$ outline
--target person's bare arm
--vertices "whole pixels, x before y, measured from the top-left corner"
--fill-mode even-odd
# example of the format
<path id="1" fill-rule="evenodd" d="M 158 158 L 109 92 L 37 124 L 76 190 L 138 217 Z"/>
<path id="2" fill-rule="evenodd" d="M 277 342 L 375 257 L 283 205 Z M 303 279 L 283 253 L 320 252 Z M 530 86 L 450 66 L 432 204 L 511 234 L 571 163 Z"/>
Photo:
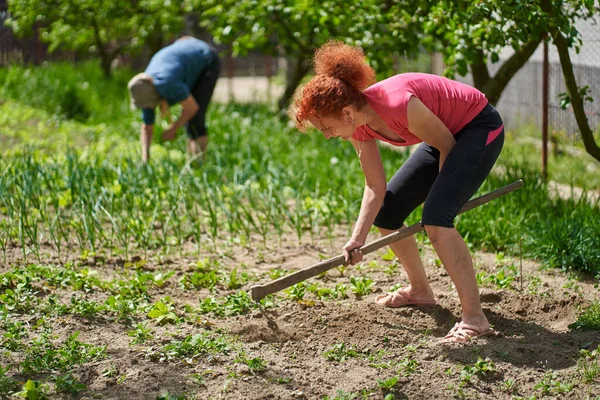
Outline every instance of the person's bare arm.
<path id="1" fill-rule="evenodd" d="M 444 161 L 454 146 L 456 142 L 451 132 L 442 121 L 417 98 L 413 96 L 408 103 L 407 111 L 408 127 L 411 132 L 425 142 L 440 151 L 440 163 L 439 168 L 441 169 Z"/>
<path id="2" fill-rule="evenodd" d="M 163 140 L 171 140 L 175 139 L 176 134 L 177 130 L 185 125 L 198 111 L 199 107 L 196 101 L 191 94 L 187 98 L 180 103 L 182 106 L 182 112 L 180 116 L 169 128 L 164 131 L 163 136 Z"/>
<path id="3" fill-rule="evenodd" d="M 150 145 L 152 140 L 153 132 L 153 124 L 146 125 L 148 124 L 142 124 L 141 127 L 140 138 L 141 142 L 142 154 L 142 163 L 149 163 L 150 151 Z"/>
<path id="4" fill-rule="evenodd" d="M 362 246 L 365 242 L 370 229 L 380 209 L 384 199 L 387 185 L 385 173 L 381 159 L 377 142 L 375 140 L 360 142 L 350 139 L 351 142 L 359 155 L 361 165 L 365 178 L 365 187 L 360 212 L 354 227 L 352 237 L 346 244 L 343 249 L 344 255 L 348 264 L 354 264 L 358 262 L 362 259 L 362 254 L 350 251 Z"/>

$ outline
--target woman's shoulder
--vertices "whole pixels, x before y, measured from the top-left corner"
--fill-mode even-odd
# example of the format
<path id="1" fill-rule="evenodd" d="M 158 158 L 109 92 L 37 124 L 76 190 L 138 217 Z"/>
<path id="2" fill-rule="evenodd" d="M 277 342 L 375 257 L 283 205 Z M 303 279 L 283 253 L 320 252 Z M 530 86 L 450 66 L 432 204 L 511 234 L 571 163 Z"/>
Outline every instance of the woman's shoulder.
<path id="1" fill-rule="evenodd" d="M 405 99 L 407 94 L 412 94 L 414 95 L 415 83 L 420 80 L 427 79 L 426 74 L 420 73 L 403 73 L 395 75 L 380 81 L 366 89 L 363 92 L 370 101 L 388 105 L 395 105 L 401 99 Z"/>

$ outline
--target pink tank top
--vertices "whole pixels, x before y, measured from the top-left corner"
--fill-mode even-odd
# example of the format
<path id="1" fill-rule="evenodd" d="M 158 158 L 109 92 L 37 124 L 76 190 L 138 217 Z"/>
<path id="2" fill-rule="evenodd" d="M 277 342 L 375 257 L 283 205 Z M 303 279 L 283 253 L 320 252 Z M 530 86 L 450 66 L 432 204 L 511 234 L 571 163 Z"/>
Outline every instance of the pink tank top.
<path id="1" fill-rule="evenodd" d="M 412 96 L 416 97 L 444 123 L 453 135 L 457 133 L 480 113 L 488 102 L 483 93 L 468 85 L 435 75 L 423 73 L 403 73 L 378 82 L 363 91 L 368 103 L 379 116 L 383 119 L 387 126 L 402 138 L 406 142 L 392 141 L 383 137 L 365 125 L 359 126 L 355 131 L 352 137 L 359 141 L 365 141 L 378 139 L 397 146 L 406 146 L 415 144 L 423 141 L 410 132 L 408 128 L 407 111 L 408 102 Z"/>

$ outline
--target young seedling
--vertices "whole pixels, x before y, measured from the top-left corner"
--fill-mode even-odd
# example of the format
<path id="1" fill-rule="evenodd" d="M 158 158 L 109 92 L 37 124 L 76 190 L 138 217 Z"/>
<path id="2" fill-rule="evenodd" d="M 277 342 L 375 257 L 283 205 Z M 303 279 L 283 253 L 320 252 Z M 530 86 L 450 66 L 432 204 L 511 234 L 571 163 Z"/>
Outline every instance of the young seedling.
<path id="1" fill-rule="evenodd" d="M 364 296 L 371 293 L 371 288 L 374 283 L 373 280 L 368 277 L 354 277 L 354 276 L 350 278 L 351 287 L 351 291 L 356 295 L 360 297 Z"/>
<path id="2" fill-rule="evenodd" d="M 352 345 L 348 347 L 343 343 L 339 343 L 333 345 L 330 350 L 324 351 L 323 356 L 329 361 L 333 361 L 343 363 L 349 358 L 354 358 L 358 356 L 358 352 L 355 346 Z"/>

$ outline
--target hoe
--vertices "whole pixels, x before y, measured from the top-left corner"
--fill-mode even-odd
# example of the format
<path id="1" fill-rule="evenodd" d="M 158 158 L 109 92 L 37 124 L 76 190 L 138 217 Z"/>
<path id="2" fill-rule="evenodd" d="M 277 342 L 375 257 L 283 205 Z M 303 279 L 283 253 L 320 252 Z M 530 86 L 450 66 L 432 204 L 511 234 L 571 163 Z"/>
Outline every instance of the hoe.
<path id="1" fill-rule="evenodd" d="M 338 256 L 328 259 L 275 280 L 263 285 L 256 285 L 251 287 L 251 296 L 254 301 L 258 302 L 266 296 L 282 290 L 336 267 L 343 265 L 345 260 L 343 254 Z M 415 223 L 365 245 L 359 249 L 365 255 L 397 241 L 401 240 L 417 233 L 424 229 L 420 223 Z M 471 200 L 465 204 L 458 214 L 463 213 L 513 191 L 523 186 L 523 180 L 518 180 L 506 186 Z"/>

